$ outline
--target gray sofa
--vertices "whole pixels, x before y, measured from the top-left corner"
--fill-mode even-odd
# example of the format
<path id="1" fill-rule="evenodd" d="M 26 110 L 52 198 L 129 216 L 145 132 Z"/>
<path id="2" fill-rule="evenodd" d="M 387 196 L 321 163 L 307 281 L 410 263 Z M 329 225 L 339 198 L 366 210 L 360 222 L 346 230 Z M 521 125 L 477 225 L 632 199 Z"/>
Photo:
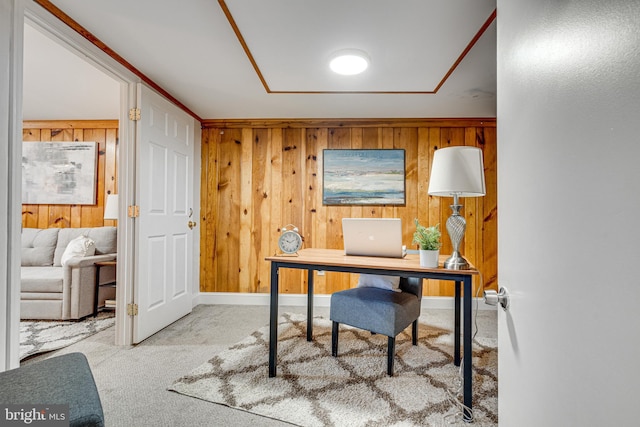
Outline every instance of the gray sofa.
<path id="1" fill-rule="evenodd" d="M 117 227 L 95 227 L 93 228 L 55 228 L 45 229 L 23 228 L 22 233 L 21 300 L 21 319 L 77 320 L 93 313 L 95 293 L 95 262 L 115 260 L 117 250 Z M 70 259 L 63 266 L 61 262 L 63 254 L 71 241 L 81 235 L 89 237 L 95 242 L 95 255 L 81 257 L 77 256 Z M 115 268 L 100 268 L 100 284 L 115 281 Z M 99 301 L 115 298 L 115 288 L 104 287 L 100 289 Z"/>

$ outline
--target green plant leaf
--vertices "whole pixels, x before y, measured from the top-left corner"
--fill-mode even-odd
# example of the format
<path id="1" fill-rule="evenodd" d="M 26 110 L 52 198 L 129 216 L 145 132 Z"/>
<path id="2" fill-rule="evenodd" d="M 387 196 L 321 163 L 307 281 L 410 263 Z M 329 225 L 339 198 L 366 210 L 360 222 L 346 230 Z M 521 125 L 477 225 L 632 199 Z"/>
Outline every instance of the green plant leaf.
<path id="1" fill-rule="evenodd" d="M 439 229 L 439 224 L 432 226 L 427 227 L 420 224 L 417 218 L 414 220 L 416 227 L 416 229 L 413 235 L 413 243 L 418 245 L 420 249 L 425 250 L 438 250 L 441 246 L 441 233 Z"/>

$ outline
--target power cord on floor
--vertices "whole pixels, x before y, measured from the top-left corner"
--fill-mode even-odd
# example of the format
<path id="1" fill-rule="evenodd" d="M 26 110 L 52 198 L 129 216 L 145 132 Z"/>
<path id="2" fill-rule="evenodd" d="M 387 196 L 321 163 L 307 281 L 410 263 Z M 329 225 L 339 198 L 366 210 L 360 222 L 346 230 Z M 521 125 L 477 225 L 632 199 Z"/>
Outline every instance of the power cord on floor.
<path id="1" fill-rule="evenodd" d="M 461 360 L 459 371 L 459 374 L 455 381 L 455 391 L 453 392 L 449 389 L 446 390 L 448 399 L 454 408 L 455 412 L 443 416 L 443 420 L 445 424 L 452 425 L 462 423 L 469 423 L 473 422 L 473 410 L 462 403 L 463 397 L 463 389 L 464 381 L 463 374 L 464 360 Z M 469 414 L 469 418 L 465 420 L 465 412 Z"/>
<path id="2" fill-rule="evenodd" d="M 447 396 L 449 401 L 455 409 L 455 412 L 443 416 L 443 420 L 445 424 L 451 425 L 463 422 L 469 423 L 473 422 L 473 410 L 462 403 L 463 396 L 464 376 L 464 359 L 462 357 L 457 378 L 454 385 L 454 391 L 447 389 Z M 480 283 L 476 290 L 476 304 L 474 318 L 474 324 L 475 330 L 472 336 L 472 343 L 474 342 L 479 329 L 478 326 L 477 320 L 479 308 L 479 291 L 484 288 L 484 280 L 481 272 L 479 272 Z M 469 415 L 470 419 L 465 419 L 464 415 L 466 411 Z"/>

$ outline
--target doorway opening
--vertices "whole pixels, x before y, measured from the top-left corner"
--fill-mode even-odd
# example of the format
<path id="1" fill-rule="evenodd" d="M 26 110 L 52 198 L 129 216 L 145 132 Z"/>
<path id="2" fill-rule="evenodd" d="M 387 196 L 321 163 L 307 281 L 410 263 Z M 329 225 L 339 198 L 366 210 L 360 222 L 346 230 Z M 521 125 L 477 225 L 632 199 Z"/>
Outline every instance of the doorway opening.
<path id="1" fill-rule="evenodd" d="M 23 141 L 56 142 L 68 142 L 70 146 L 93 146 L 95 151 L 93 186 L 94 199 L 91 204 L 43 202 L 32 204 L 24 198 L 24 166 L 23 173 L 22 228 L 45 229 L 55 228 L 64 229 L 93 228 L 105 226 L 119 227 L 117 219 L 105 219 L 104 210 L 108 196 L 118 194 L 122 183 L 119 179 L 121 168 L 119 163 L 122 138 L 120 126 L 123 107 L 125 111 L 128 100 L 123 95 L 129 83 L 106 72 L 69 45 L 44 22 L 29 11 L 25 11 L 23 59 Z M 115 283 L 116 286 L 98 287 L 98 308 L 102 309 L 111 306 L 117 317 L 124 318 L 120 308 L 126 300 L 116 296 L 120 289 L 117 278 L 123 274 L 112 267 L 111 271 L 98 277 L 99 283 Z M 74 185 L 70 191 L 55 186 L 51 192 L 69 192 L 81 187 Z M 35 316 L 21 313 L 20 317 L 26 319 Z M 54 265 L 60 264 L 56 254 Z M 66 317 L 67 307 L 61 310 Z M 51 315 L 55 317 L 56 307 Z M 94 298 L 90 295 L 92 306 Z"/>

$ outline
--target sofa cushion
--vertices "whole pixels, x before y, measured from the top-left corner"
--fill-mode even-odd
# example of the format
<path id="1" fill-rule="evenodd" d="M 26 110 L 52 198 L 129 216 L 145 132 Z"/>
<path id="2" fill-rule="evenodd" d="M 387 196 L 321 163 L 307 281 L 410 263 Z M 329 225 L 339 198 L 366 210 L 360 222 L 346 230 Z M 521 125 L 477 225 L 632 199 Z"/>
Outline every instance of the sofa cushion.
<path id="1" fill-rule="evenodd" d="M 117 227 L 94 227 L 92 228 L 61 228 L 58 236 L 58 240 L 54 255 L 53 266 L 62 266 L 61 262 L 62 256 L 68 245 L 73 239 L 79 236 L 87 236 L 95 242 L 95 255 L 108 254 L 112 254 L 117 252 Z"/>
<path id="2" fill-rule="evenodd" d="M 69 243 L 63 254 L 61 258 L 61 265 L 64 266 L 70 258 L 76 257 L 80 257 L 93 256 L 95 253 L 95 242 L 91 239 L 85 236 L 78 236 Z"/>
<path id="3" fill-rule="evenodd" d="M 21 292 L 20 297 L 22 302 L 30 301 L 28 302 L 37 301 L 62 301 L 63 297 L 63 292 L 57 292 L 53 293 L 51 292 Z M 21 319 L 26 319 L 29 317 L 23 317 L 23 313 L 21 312 Z"/>
<path id="4" fill-rule="evenodd" d="M 53 264 L 54 254 L 58 238 L 59 228 L 42 229 L 28 228 L 22 229 L 22 243 L 21 266 L 50 266 Z"/>
<path id="5" fill-rule="evenodd" d="M 27 299 L 22 295 L 20 306 L 20 315 L 22 320 L 63 320 L 63 303 L 62 299 L 37 299 L 39 300 Z"/>
<path id="6" fill-rule="evenodd" d="M 53 293 L 57 292 L 62 293 L 63 289 L 63 268 L 59 267 L 34 267 L 30 266 L 21 268 L 21 292 L 49 292 Z"/>

